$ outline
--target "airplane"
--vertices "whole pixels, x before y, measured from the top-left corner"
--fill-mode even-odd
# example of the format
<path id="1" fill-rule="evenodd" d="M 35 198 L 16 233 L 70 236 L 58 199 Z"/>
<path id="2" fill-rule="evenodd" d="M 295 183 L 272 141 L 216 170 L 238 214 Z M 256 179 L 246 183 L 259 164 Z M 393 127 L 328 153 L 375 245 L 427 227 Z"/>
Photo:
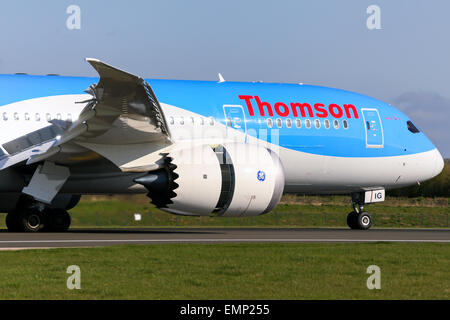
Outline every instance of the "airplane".
<path id="1" fill-rule="evenodd" d="M 99 77 L 40 76 L 23 74 L 0 75 L 0 212 L 6 213 L 6 226 L 10 232 L 64 232 L 70 228 L 71 218 L 69 212 L 85 194 L 125 194 L 146 193 L 156 207 L 173 214 L 196 216 L 245 217 L 268 213 L 276 207 L 284 193 L 311 194 L 347 194 L 351 196 L 353 210 L 347 215 L 347 224 L 351 229 L 368 230 L 374 221 L 364 205 L 384 201 L 385 191 L 418 183 L 432 178 L 442 171 L 444 163 L 439 151 L 405 114 L 388 104 L 367 96 L 339 89 L 301 84 L 226 81 L 220 74 L 219 81 L 195 81 L 144 79 L 111 66 L 97 59 L 87 58 L 87 62 L 97 71 Z"/>

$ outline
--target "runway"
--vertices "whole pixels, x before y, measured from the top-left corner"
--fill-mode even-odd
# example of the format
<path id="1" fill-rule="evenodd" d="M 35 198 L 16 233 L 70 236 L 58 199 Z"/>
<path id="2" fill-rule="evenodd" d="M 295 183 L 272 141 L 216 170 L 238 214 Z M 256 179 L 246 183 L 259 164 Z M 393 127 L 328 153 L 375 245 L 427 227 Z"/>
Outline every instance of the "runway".
<path id="1" fill-rule="evenodd" d="M 244 228 L 175 228 L 171 229 L 159 228 L 140 228 L 138 229 L 75 229 L 65 233 L 10 233 L 5 230 L 0 230 L 0 250 L 43 248 L 76 247 L 86 247 L 105 246 L 125 244 L 156 244 L 179 243 L 252 243 L 261 242 L 302 243 L 322 242 L 326 243 L 389 242 L 404 242 L 417 243 L 421 242 L 450 243 L 450 229 L 376 229 L 364 231 L 344 229 L 330 229 Z"/>

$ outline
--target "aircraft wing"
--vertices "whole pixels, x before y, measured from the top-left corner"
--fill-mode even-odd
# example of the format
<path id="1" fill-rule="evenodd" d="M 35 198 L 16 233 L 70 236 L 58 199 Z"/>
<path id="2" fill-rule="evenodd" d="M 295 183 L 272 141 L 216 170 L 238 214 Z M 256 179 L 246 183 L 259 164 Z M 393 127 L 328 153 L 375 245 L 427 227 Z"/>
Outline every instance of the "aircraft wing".
<path id="1" fill-rule="evenodd" d="M 57 120 L 52 120 L 46 130 L 44 139 L 38 132 L 33 132 L 17 139 L 14 151 L 7 156 L 0 157 L 0 170 L 26 160 L 28 164 L 44 160 L 58 153 L 65 144 L 76 144 L 100 154 L 115 164 L 124 171 L 148 171 L 156 168 L 155 162 L 157 158 L 154 154 L 159 150 L 166 148 L 172 144 L 167 124 L 164 115 L 157 99 L 151 87 L 144 79 L 113 67 L 95 59 L 86 59 L 96 70 L 100 77 L 99 82 L 90 86 L 86 92 L 93 96 L 91 100 L 76 102 L 86 104 L 76 121 L 72 122 Z"/>
<path id="2" fill-rule="evenodd" d="M 86 59 L 100 75 L 100 80 L 98 84 L 91 86 L 88 92 L 94 96 L 95 106 L 91 107 L 87 106 L 82 114 L 88 116 L 93 108 L 96 114 L 93 123 L 94 127 L 98 121 L 101 127 L 105 122 L 111 123 L 112 118 L 119 115 L 125 118 L 136 120 L 147 120 L 149 125 L 154 127 L 153 134 L 161 135 L 159 136 L 170 142 L 170 136 L 164 116 L 158 101 L 151 87 L 144 79 L 110 66 L 96 59 Z M 145 131 L 150 132 L 150 130 Z"/>

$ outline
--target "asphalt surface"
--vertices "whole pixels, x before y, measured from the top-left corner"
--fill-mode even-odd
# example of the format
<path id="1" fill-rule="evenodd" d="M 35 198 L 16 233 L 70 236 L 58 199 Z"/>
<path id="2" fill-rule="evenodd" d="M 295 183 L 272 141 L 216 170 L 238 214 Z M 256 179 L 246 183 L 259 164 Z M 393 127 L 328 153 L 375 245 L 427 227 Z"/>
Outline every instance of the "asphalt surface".
<path id="1" fill-rule="evenodd" d="M 364 242 L 423 242 L 450 243 L 450 230 L 436 229 L 376 229 L 364 231 L 345 229 L 278 229 L 256 228 L 179 228 L 173 229 L 142 228 L 138 229 L 75 229 L 65 233 L 10 233 L 5 230 L 0 230 L 0 250 L 28 249 L 33 248 L 83 247 L 107 246 L 125 244 L 153 244 L 176 243 L 241 243 L 264 242 L 297 243 L 304 242 L 336 242 L 341 243 Z"/>

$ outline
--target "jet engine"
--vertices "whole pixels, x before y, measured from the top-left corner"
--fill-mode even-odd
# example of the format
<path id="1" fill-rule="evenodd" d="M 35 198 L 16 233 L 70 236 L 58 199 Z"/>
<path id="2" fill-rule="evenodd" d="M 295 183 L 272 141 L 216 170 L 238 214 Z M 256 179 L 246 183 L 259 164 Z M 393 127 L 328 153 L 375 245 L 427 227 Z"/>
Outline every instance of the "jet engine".
<path id="1" fill-rule="evenodd" d="M 149 196 L 157 207 L 169 212 L 182 215 L 215 215 L 227 217 L 236 216 L 255 216 L 269 212 L 278 204 L 282 195 L 285 183 L 284 170 L 277 154 L 263 146 L 238 143 L 229 143 L 215 146 L 201 145 L 186 149 L 175 150 L 166 155 L 164 168 L 149 173 L 134 180 L 147 188 Z"/>

